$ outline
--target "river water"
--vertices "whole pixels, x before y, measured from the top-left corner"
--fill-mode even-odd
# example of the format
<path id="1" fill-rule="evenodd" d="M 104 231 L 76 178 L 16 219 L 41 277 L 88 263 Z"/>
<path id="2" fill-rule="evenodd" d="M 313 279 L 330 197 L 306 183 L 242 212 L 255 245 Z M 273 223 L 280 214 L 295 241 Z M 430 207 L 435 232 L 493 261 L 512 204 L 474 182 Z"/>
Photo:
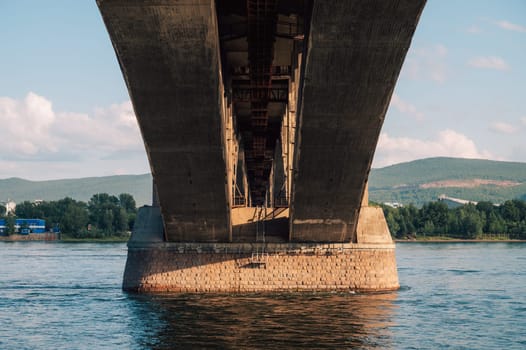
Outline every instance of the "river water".
<path id="1" fill-rule="evenodd" d="M 126 256 L 126 244 L 56 243 L 34 242 L 0 243 L 0 349 L 173 349 L 178 348 L 253 349 L 337 349 L 346 348 L 371 349 L 526 349 L 526 243 L 405 243 L 397 245 L 397 256 L 401 289 L 396 292 L 372 294 L 332 293 L 232 295 L 170 295 L 140 296 L 123 293 L 120 287 Z"/>

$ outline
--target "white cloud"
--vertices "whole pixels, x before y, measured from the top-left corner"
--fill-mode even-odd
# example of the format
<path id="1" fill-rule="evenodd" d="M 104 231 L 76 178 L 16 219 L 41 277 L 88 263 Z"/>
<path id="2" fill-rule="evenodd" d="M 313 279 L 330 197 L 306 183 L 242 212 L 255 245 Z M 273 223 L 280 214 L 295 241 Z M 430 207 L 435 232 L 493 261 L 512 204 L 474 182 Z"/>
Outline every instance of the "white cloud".
<path id="1" fill-rule="evenodd" d="M 477 68 L 488 69 L 492 69 L 504 71 L 511 69 L 506 61 L 499 57 L 493 56 L 488 57 L 476 57 L 468 61 L 468 65 Z"/>
<path id="2" fill-rule="evenodd" d="M 113 117 L 115 122 L 115 126 L 126 126 L 132 128 L 137 128 L 137 121 L 134 113 L 133 108 L 131 101 L 126 101 L 120 104 L 113 104 L 107 108 L 97 108 L 95 111 L 95 116 L 99 119 L 105 119 L 108 117 Z"/>
<path id="3" fill-rule="evenodd" d="M 520 119 L 520 120 L 523 125 L 526 126 L 526 116 L 525 116 Z"/>
<path id="4" fill-rule="evenodd" d="M 505 20 L 495 21 L 494 23 L 501 28 L 507 30 L 521 32 L 526 33 L 526 26 L 518 25 L 520 24 L 515 24 Z"/>
<path id="5" fill-rule="evenodd" d="M 430 80 L 441 83 L 447 79 L 447 69 L 445 61 L 448 53 L 448 48 L 441 44 L 439 44 L 434 46 L 421 48 L 410 49 L 406 58 L 401 75 L 414 80 Z"/>
<path id="6" fill-rule="evenodd" d="M 390 105 L 397 109 L 399 111 L 410 116 L 415 119 L 415 120 L 420 121 L 424 120 L 424 114 L 418 110 L 415 106 L 403 100 L 395 93 L 392 96 L 391 100 Z"/>
<path id="7" fill-rule="evenodd" d="M 505 122 L 495 122 L 490 125 L 490 129 L 498 133 L 508 134 L 512 134 L 518 131 L 517 127 Z"/>
<path id="8" fill-rule="evenodd" d="M 31 157 L 41 152 L 54 152 L 57 150 L 56 145 L 56 139 L 49 137 L 51 125 L 55 122 L 56 117 L 53 111 L 51 102 L 42 97 L 31 92 L 21 101 L 5 97 L 0 97 L 0 132 L 0 138 L 2 147 L 0 151 L 2 156 L 7 153 L 11 156 L 17 156 L 22 158 Z"/>
<path id="9" fill-rule="evenodd" d="M 467 30 L 468 33 L 473 34 L 478 34 L 482 32 L 481 28 L 475 25 L 471 25 L 473 26 L 470 26 Z"/>
<path id="10" fill-rule="evenodd" d="M 55 111 L 50 100 L 31 92 L 23 99 L 19 100 L 0 96 L 0 177 L 20 176 L 27 178 L 55 178 L 105 175 L 124 171 L 128 168 L 128 173 L 145 172 L 145 154 L 142 140 L 130 101 L 96 109 L 93 113 L 87 114 Z M 134 157 L 139 170 L 133 170 L 132 164 L 125 162 Z M 98 168 L 104 162 L 104 169 Z M 117 160 L 115 154 L 122 155 Z M 40 171 L 27 171 L 32 168 Z"/>
<path id="11" fill-rule="evenodd" d="M 119 104 L 114 104 L 106 108 L 99 108 L 91 115 L 67 112 L 57 114 L 57 122 L 54 126 L 54 132 L 68 142 L 70 146 L 85 150 L 90 149 L 113 152 L 125 150 L 129 148 L 135 148 L 142 147 L 142 141 L 130 101 Z"/>
<path id="12" fill-rule="evenodd" d="M 438 133 L 434 139 L 430 140 L 426 140 L 404 137 L 391 137 L 386 133 L 381 133 L 376 152 L 374 163 L 374 167 L 382 167 L 402 162 L 431 157 L 445 156 L 448 157 L 473 158 L 492 158 L 491 154 L 486 151 L 479 151 L 473 140 L 464 135 L 453 130 L 447 129 Z"/>

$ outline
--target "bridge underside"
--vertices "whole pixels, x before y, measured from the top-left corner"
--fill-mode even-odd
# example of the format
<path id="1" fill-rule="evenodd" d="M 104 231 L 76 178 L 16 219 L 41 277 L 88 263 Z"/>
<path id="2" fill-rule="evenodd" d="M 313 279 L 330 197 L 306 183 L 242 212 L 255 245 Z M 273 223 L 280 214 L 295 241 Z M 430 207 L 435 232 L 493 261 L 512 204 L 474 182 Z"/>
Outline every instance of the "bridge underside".
<path id="1" fill-rule="evenodd" d="M 390 98 L 424 3 L 416 0 L 383 1 L 261 0 L 197 0 L 191 1 L 169 0 L 130 1 L 126 0 L 97 0 L 112 41 L 136 112 L 151 166 L 163 219 L 166 240 L 176 242 L 235 242 L 236 208 L 266 208 L 268 212 L 289 208 L 284 230 L 279 230 L 284 240 L 311 242 L 355 242 L 358 219 L 374 152 Z"/>
<path id="2" fill-rule="evenodd" d="M 367 207 L 367 180 L 380 131 L 395 84 L 425 1 L 411 0 L 383 1 L 338 0 L 97 0 L 128 88 L 143 137 L 154 180 L 154 207 L 145 210 L 143 227 L 155 228 L 155 240 L 183 245 L 189 243 L 201 243 L 210 249 L 210 244 L 261 244 L 285 242 L 360 244 L 364 243 L 392 243 L 380 209 Z M 144 232 L 135 236 L 142 243 Z"/>

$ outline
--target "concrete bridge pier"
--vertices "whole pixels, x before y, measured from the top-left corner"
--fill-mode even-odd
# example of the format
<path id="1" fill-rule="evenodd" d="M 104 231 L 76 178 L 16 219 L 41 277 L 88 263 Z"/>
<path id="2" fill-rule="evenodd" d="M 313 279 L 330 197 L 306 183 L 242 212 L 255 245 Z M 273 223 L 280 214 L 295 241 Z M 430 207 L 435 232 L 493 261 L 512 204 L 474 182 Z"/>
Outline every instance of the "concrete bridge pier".
<path id="1" fill-rule="evenodd" d="M 394 247 L 381 208 L 368 207 L 366 185 L 377 142 L 393 90 L 425 2 L 421 0 L 312 0 L 306 1 L 248 0 L 231 1 L 207 0 L 97 0 L 134 107 L 155 182 L 154 206 L 141 208 L 130 242 L 123 286 L 125 290 L 140 292 L 241 292 L 291 290 L 390 290 L 398 288 Z"/>
<path id="2" fill-rule="evenodd" d="M 395 246 L 392 242 L 381 208 L 363 207 L 360 214 L 355 243 L 317 243 L 287 242 L 271 241 L 218 243 L 174 242 L 164 242 L 162 219 L 158 207 L 142 207 L 139 212 L 136 226 L 128 245 L 128 255 L 123 282 L 123 290 L 142 293 L 171 292 L 183 293 L 224 292 L 307 291 L 378 291 L 395 290 L 399 288 L 395 256 Z"/>

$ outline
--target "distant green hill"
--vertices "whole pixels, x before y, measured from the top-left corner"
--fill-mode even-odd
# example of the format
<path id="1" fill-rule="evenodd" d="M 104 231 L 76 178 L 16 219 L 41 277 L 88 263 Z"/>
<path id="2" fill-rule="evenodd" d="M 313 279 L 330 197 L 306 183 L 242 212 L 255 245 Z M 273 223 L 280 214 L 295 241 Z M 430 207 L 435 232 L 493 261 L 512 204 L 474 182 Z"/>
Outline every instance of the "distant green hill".
<path id="1" fill-rule="evenodd" d="M 397 202 L 405 204 L 412 203 L 419 206 L 427 202 L 435 200 L 442 194 L 452 197 L 476 201 L 490 201 L 496 203 L 500 203 L 506 200 L 516 198 L 526 198 L 526 163 L 508 162 L 472 159 L 448 158 L 428 158 L 372 170 L 369 183 L 370 200 L 378 202 Z M 474 186 L 476 180 L 488 180 L 479 182 L 479 186 Z M 462 186 L 463 182 L 470 183 L 466 180 L 471 180 L 471 187 L 467 184 Z"/>
<path id="2" fill-rule="evenodd" d="M 427 202 L 435 200 L 442 194 L 452 197 L 475 201 L 485 200 L 500 203 L 508 199 L 519 198 L 526 199 L 526 163 L 507 162 L 452 158 L 430 158 L 390 166 L 378 169 L 372 169 L 369 184 L 370 200 L 381 203 L 386 202 L 412 203 L 419 206 Z M 87 202 L 94 193 L 107 193 L 117 195 L 121 193 L 131 193 L 139 206 L 151 203 L 151 174 L 128 175 L 45 181 L 31 181 L 15 178 L 0 180 L 0 201 L 5 201 L 9 198 L 19 203 L 25 200 L 56 200 L 68 196 L 75 199 Z M 472 186 L 476 178 L 479 183 L 476 187 L 462 186 L 462 180 Z"/>
<path id="3" fill-rule="evenodd" d="M 107 193 L 115 195 L 122 193 L 129 193 L 133 195 L 138 206 L 151 203 L 151 184 L 152 182 L 150 173 L 141 175 L 122 175 L 102 177 L 95 177 L 75 179 L 69 179 L 45 181 L 30 181 L 18 178 L 12 178 L 0 180 L 0 201 L 5 201 L 9 198 L 17 203 L 27 200 L 32 201 L 36 199 L 40 199 L 49 201 L 61 199 L 65 197 L 70 197 L 74 199 L 87 202 L 93 194 L 100 193 Z"/>

